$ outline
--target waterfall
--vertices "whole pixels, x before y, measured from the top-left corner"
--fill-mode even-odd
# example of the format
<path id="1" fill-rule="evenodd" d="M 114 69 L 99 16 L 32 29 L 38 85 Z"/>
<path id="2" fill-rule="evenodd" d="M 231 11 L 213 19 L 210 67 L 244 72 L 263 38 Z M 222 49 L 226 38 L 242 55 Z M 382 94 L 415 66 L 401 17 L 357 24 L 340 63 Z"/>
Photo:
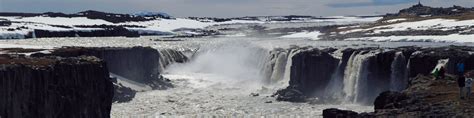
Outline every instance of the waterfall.
<path id="1" fill-rule="evenodd" d="M 363 52 L 354 52 L 351 56 L 346 67 L 344 74 L 344 85 L 343 89 L 344 95 L 344 101 L 348 103 L 356 103 L 358 100 L 360 96 L 364 98 L 364 93 L 367 86 L 366 84 L 367 80 L 368 70 L 368 59 L 374 55 L 373 51 L 368 53 L 363 54 Z"/>
<path id="2" fill-rule="evenodd" d="M 341 70 L 341 68 L 343 60 L 340 61 L 337 68 L 336 69 L 335 73 L 333 73 L 330 81 L 327 87 L 326 88 L 325 93 L 328 97 L 338 99 L 342 97 L 341 91 L 342 93 L 343 89 L 343 83 L 344 79 L 341 75 L 342 72 L 343 74 L 343 70 Z"/>
<path id="3" fill-rule="evenodd" d="M 158 72 L 163 72 L 167 66 L 173 63 L 177 62 L 182 63 L 186 61 L 187 61 L 187 57 L 182 53 L 178 51 L 170 49 L 158 49 L 158 50 L 160 57 L 159 63 L 160 67 L 159 66 Z"/>
<path id="4" fill-rule="evenodd" d="M 219 86 L 244 88 L 246 90 L 260 89 L 267 78 L 265 78 L 270 71 L 271 73 L 271 63 L 268 62 L 272 56 L 269 50 L 251 45 L 246 42 L 233 42 L 231 41 L 203 47 L 196 53 L 192 59 L 186 63 L 180 64 L 174 64 L 165 69 L 167 73 L 173 75 L 180 75 L 193 76 L 204 81 L 215 82 L 220 83 Z"/>
<path id="5" fill-rule="evenodd" d="M 346 60 L 343 60 L 343 55 L 342 51 L 346 49 L 340 49 L 335 52 L 337 53 L 332 54 L 332 56 L 337 58 L 340 59 L 340 60 L 336 69 L 332 75 L 331 74 L 331 79 L 328 85 L 325 90 L 325 95 L 329 98 L 335 99 L 336 100 L 340 100 L 343 96 L 343 86 L 344 77 L 343 79 L 344 67 L 346 62 L 343 62 Z"/>
<path id="6" fill-rule="evenodd" d="M 270 52 L 271 54 L 270 61 L 267 62 L 265 70 L 267 76 L 265 77 L 269 79 L 269 82 L 267 83 L 274 84 L 283 80 L 283 79 L 285 68 L 287 61 L 288 58 L 286 50 L 275 50 Z"/>
<path id="7" fill-rule="evenodd" d="M 408 74 L 407 63 L 406 58 L 402 52 L 397 52 L 391 65 L 390 88 L 391 91 L 400 91 L 406 88 L 408 84 Z"/>
<path id="8" fill-rule="evenodd" d="M 36 39 L 36 37 L 37 39 L 36 34 L 34 30 L 32 33 L 32 38 Z"/>
<path id="9" fill-rule="evenodd" d="M 292 57 L 302 51 L 299 49 L 290 49 L 288 52 L 287 62 L 285 66 L 285 70 L 283 75 L 282 86 L 287 87 L 285 86 L 289 86 L 289 82 L 291 77 L 291 71 L 292 61 Z"/>

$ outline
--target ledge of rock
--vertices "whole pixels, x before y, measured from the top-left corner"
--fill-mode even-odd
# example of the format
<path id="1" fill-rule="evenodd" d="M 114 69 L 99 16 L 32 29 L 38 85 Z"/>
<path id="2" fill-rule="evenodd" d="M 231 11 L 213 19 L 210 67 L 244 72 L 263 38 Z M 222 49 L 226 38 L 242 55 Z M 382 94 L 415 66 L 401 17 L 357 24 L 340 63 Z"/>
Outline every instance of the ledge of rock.
<path id="1" fill-rule="evenodd" d="M 105 63 L 97 58 L 88 56 L 72 57 L 63 58 L 54 56 L 34 57 L 27 57 L 19 55 L 0 55 L 0 117 L 66 117 L 70 118 L 95 117 L 110 117 L 110 113 L 114 91 L 113 85 L 109 77 L 108 71 Z"/>

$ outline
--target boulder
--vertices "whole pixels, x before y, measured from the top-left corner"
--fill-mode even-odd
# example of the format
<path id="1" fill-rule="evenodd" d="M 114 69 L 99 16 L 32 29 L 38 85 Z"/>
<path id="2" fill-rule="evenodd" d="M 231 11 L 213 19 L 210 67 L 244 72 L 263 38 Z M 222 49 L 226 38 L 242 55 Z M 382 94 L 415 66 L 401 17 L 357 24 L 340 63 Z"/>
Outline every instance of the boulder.
<path id="1" fill-rule="evenodd" d="M 282 101 L 297 102 L 306 102 L 306 98 L 307 98 L 300 90 L 296 89 L 298 87 L 289 86 L 291 87 L 285 88 L 287 89 L 278 90 L 275 94 L 274 96 L 276 96 L 278 101 Z"/>
<path id="2" fill-rule="evenodd" d="M 329 108 L 331 109 L 327 109 L 323 110 L 323 117 L 326 118 L 358 118 L 359 116 L 360 115 L 356 112 L 348 110 L 342 110 L 334 108 Z"/>
<path id="3" fill-rule="evenodd" d="M 402 108 L 408 103 L 405 103 L 405 99 L 406 100 L 410 98 L 406 95 L 402 93 L 398 92 L 387 91 L 382 93 L 375 99 L 374 104 L 374 108 L 375 110 L 384 109 L 397 109 Z"/>

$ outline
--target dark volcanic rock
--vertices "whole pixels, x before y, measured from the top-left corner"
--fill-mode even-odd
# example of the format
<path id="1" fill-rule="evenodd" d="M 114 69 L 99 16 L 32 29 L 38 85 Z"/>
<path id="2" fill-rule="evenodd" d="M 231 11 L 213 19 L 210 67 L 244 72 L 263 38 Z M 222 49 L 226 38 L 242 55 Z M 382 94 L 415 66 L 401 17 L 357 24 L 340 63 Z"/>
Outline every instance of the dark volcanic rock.
<path id="1" fill-rule="evenodd" d="M 310 96 L 321 96 L 323 93 L 323 91 L 318 91 L 324 89 L 329 82 L 332 76 L 332 73 L 334 73 L 339 62 L 339 60 L 335 58 L 328 53 L 317 49 L 313 49 L 311 50 L 304 51 L 297 54 L 292 57 L 292 61 L 290 82 L 290 86 L 295 86 L 299 90 L 305 95 Z"/>
<path id="2" fill-rule="evenodd" d="M 74 57 L 84 55 L 91 56 L 95 56 L 102 59 L 106 62 L 110 72 L 124 77 L 131 80 L 141 83 L 150 85 L 155 89 L 165 89 L 173 86 L 167 80 L 160 76 L 162 69 L 168 65 L 175 62 L 186 62 L 188 58 L 181 53 L 177 51 L 171 50 L 165 50 L 166 54 L 162 54 L 157 50 L 152 48 L 146 47 L 120 48 L 88 48 L 70 47 L 68 48 L 58 49 L 53 52 L 52 55 L 62 56 L 67 57 Z"/>
<path id="3" fill-rule="evenodd" d="M 323 117 L 326 118 L 355 118 L 359 117 L 359 114 L 357 112 L 346 110 L 341 110 L 333 108 L 329 108 L 331 109 L 327 109 L 323 110 Z"/>
<path id="4" fill-rule="evenodd" d="M 422 49 L 418 50 L 419 52 L 415 54 L 411 55 L 410 59 L 409 68 L 409 76 L 411 77 L 415 77 L 419 74 L 429 75 L 434 68 L 438 63 L 438 60 L 443 59 L 449 59 L 449 62 L 446 68 L 448 70 L 445 72 L 453 74 L 456 73 L 456 64 L 463 61 L 467 64 L 472 65 L 470 64 L 474 65 L 473 58 L 470 58 L 473 56 L 470 56 L 469 51 L 473 51 L 473 47 L 463 47 L 449 46 L 451 47 L 432 48 Z M 466 70 L 474 69 L 474 67 L 472 67 L 466 66 Z"/>
<path id="5" fill-rule="evenodd" d="M 12 24 L 11 21 L 8 20 L 4 20 L 0 19 L 0 26 L 10 26 Z"/>
<path id="6" fill-rule="evenodd" d="M 404 106 L 408 104 L 403 102 L 406 102 L 403 100 L 407 100 L 409 97 L 405 94 L 399 92 L 394 92 L 388 91 L 381 93 L 375 100 L 374 104 L 374 108 L 375 110 L 382 109 L 396 109 L 404 107 Z"/>
<path id="7" fill-rule="evenodd" d="M 124 86 L 120 83 L 117 82 L 116 78 L 111 78 L 113 82 L 114 88 L 114 95 L 112 103 L 113 102 L 121 103 L 126 102 L 128 102 L 132 100 L 135 96 L 137 91 L 134 90 L 128 87 Z"/>
<path id="8" fill-rule="evenodd" d="M 453 7 L 445 8 L 434 8 L 429 6 L 425 6 L 420 3 L 409 8 L 400 10 L 398 14 L 389 14 L 386 16 L 419 16 L 423 15 L 438 16 L 457 15 L 463 14 L 465 13 L 469 13 L 473 11 L 474 11 L 472 8 L 466 8 L 459 6 L 454 5 Z"/>
<path id="9" fill-rule="evenodd" d="M 307 98 L 300 90 L 296 89 L 296 87 L 292 86 L 290 86 L 285 89 L 279 90 L 275 93 L 275 97 L 276 96 L 278 101 L 282 101 L 299 102 L 306 102 Z"/>
<path id="10" fill-rule="evenodd" d="M 66 117 L 70 118 L 99 117 L 109 117 L 112 102 L 113 92 L 113 86 L 108 73 L 105 63 L 94 57 L 74 57 L 66 58 L 48 57 L 32 58 L 28 57 L 0 56 L 0 116 L 8 118 L 29 117 Z"/>
<path id="11" fill-rule="evenodd" d="M 155 49 L 148 47 L 119 48 L 94 48 L 72 47 L 63 47 L 65 48 L 55 49 L 51 54 L 47 54 L 37 53 L 30 55 L 36 57 L 42 57 L 50 55 L 65 57 L 92 56 L 94 56 L 104 60 L 107 64 L 107 67 L 112 75 L 117 75 L 121 77 L 122 81 L 132 81 L 141 84 L 147 85 L 153 89 L 163 90 L 169 88 L 173 86 L 169 80 L 160 75 L 161 71 L 168 65 L 173 63 L 178 62 L 182 63 L 187 61 L 187 57 L 182 54 L 181 52 L 168 49 L 161 50 L 161 52 Z M 114 85 L 115 91 L 114 102 L 127 102 L 133 99 L 137 91 L 117 83 L 117 78 L 114 78 Z"/>

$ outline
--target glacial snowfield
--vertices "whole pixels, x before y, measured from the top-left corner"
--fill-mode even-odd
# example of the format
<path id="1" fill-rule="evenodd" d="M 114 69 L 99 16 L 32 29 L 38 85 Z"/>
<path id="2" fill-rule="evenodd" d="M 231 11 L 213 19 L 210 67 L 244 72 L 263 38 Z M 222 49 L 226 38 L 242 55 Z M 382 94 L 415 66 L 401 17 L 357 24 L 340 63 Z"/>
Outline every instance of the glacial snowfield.
<path id="1" fill-rule="evenodd" d="M 174 41 L 156 41 L 153 39 L 164 39 L 159 37 L 146 37 L 136 38 L 114 37 L 105 38 L 51 38 L 16 40 L 0 40 L 0 46 L 5 47 L 45 48 L 50 49 L 65 46 L 100 47 L 120 47 L 149 46 L 158 49 L 175 49 L 189 54 L 196 53 L 189 62 L 182 64 L 174 64 L 170 66 L 165 70 L 164 77 L 169 78 L 176 87 L 166 90 L 157 90 L 153 91 L 139 92 L 133 100 L 127 103 L 113 103 L 111 117 L 208 117 L 213 116 L 258 117 L 262 116 L 279 117 L 308 117 L 321 116 L 323 109 L 330 108 L 350 109 L 360 112 L 369 112 L 373 111 L 373 107 L 354 104 L 318 105 L 314 104 L 302 103 L 278 102 L 271 95 L 279 89 L 286 87 L 287 82 L 270 85 L 264 84 L 261 69 L 265 56 L 265 51 L 268 51 L 279 48 L 287 49 L 296 46 L 304 47 L 309 46 L 323 48 L 331 47 L 338 48 L 387 47 L 413 46 L 434 47 L 453 45 L 473 45 L 468 43 L 447 43 L 425 42 L 383 42 L 361 41 L 316 41 L 303 38 L 256 38 L 234 37 L 208 38 L 195 38 L 169 39 Z M 258 93 L 259 95 L 253 95 L 251 93 Z"/>

